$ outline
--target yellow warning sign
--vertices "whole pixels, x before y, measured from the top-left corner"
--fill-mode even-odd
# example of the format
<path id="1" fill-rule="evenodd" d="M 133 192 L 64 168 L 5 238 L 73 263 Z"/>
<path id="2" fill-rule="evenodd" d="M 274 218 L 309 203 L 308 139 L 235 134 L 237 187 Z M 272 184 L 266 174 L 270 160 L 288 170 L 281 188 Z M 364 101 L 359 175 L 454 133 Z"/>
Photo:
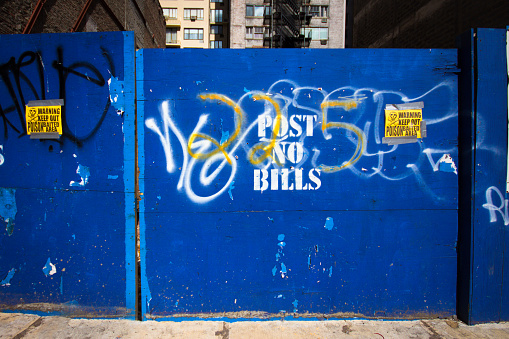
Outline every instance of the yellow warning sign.
<path id="1" fill-rule="evenodd" d="M 410 109 L 406 110 L 385 110 L 385 137 L 405 137 L 414 136 L 418 138 L 421 138 L 422 109 Z"/>
<path id="2" fill-rule="evenodd" d="M 26 106 L 26 121 L 27 133 L 28 135 L 40 133 L 58 133 L 60 136 L 62 133 L 62 129 L 61 106 Z"/>

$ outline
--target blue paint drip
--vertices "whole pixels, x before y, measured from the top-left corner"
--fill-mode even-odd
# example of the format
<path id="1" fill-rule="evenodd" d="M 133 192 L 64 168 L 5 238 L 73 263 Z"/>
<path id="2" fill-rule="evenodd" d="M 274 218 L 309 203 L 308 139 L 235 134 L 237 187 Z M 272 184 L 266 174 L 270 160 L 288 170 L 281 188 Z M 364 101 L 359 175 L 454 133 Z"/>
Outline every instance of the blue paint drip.
<path id="1" fill-rule="evenodd" d="M 16 190 L 11 188 L 0 188 L 0 216 L 6 223 L 6 230 L 8 235 L 11 236 L 14 230 L 14 221 L 17 213 L 17 209 L 15 196 Z"/>
<path id="2" fill-rule="evenodd" d="M 61 275 L 60 288 L 60 294 L 63 295 L 63 274 Z"/>
<path id="3" fill-rule="evenodd" d="M 110 99 L 112 106 L 116 108 L 119 115 L 123 114 L 125 110 L 124 89 L 124 81 L 120 81 L 115 77 L 111 77 L 108 82 L 109 85 Z"/>
<path id="4" fill-rule="evenodd" d="M 272 270 L 272 275 L 275 276 L 277 272 L 277 266 L 274 266 Z"/>
<path id="5" fill-rule="evenodd" d="M 333 271 L 332 265 L 329 269 L 329 277 L 333 276 L 332 275 L 332 269 Z"/>
<path id="6" fill-rule="evenodd" d="M 281 273 L 286 274 L 287 272 L 287 271 L 286 267 L 284 263 L 281 263 Z"/>
<path id="7" fill-rule="evenodd" d="M 1 286 L 9 286 L 11 285 L 10 282 L 14 275 L 16 270 L 13 267 L 7 274 L 6 276 L 0 283 Z"/>
<path id="8" fill-rule="evenodd" d="M 235 181 L 232 181 L 229 187 L 228 193 L 231 199 L 232 201 L 233 199 L 232 190 L 235 188 L 234 183 L 235 185 Z"/>
<path id="9" fill-rule="evenodd" d="M 279 260 L 281 257 L 280 253 L 276 253 L 276 261 L 280 261 Z"/>
<path id="10" fill-rule="evenodd" d="M 292 303 L 294 307 L 293 311 L 295 314 L 298 310 L 298 301 L 296 298 Z"/>
<path id="11" fill-rule="evenodd" d="M 326 220 L 324 228 L 325 227 L 328 231 L 332 230 L 334 226 L 334 222 L 332 217 L 327 217 Z"/>

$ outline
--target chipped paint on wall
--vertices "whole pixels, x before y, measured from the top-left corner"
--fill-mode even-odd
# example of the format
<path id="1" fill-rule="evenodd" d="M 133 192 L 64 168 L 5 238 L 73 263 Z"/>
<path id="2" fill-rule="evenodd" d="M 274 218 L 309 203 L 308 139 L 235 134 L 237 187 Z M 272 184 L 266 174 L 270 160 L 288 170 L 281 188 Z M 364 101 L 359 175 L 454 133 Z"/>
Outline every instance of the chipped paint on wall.
<path id="1" fill-rule="evenodd" d="M 324 227 L 325 229 L 329 230 L 329 231 L 333 229 L 334 225 L 334 222 L 332 217 L 327 217 L 326 220 Z"/>
<path id="2" fill-rule="evenodd" d="M 83 187 L 88 183 L 90 175 L 90 171 L 89 167 L 79 164 L 76 173 L 81 177 L 81 181 L 80 182 L 72 181 L 70 182 L 69 186 L 74 187 Z"/>
<path id="3" fill-rule="evenodd" d="M 116 109 L 118 115 L 123 115 L 125 110 L 124 89 L 124 82 L 119 80 L 115 77 L 111 77 L 108 81 L 109 90 L 111 103 Z"/>
<path id="4" fill-rule="evenodd" d="M 433 159 L 432 154 L 435 153 L 441 152 L 441 150 L 435 150 L 427 148 L 422 151 L 427 155 L 427 156 L 431 166 L 432 166 L 434 172 L 440 171 L 445 172 L 451 172 L 456 174 L 457 176 L 457 168 L 451 155 L 449 154 L 443 154 L 441 158 L 436 162 Z"/>
<path id="5" fill-rule="evenodd" d="M 5 160 L 3 153 L 3 145 L 0 145 L 0 166 L 4 164 Z"/>
<path id="6" fill-rule="evenodd" d="M 14 223 L 17 212 L 17 209 L 15 196 L 16 190 L 12 188 L 0 188 L 0 216 L 6 224 L 6 231 L 9 236 L 13 235 L 14 227 Z"/>
<path id="7" fill-rule="evenodd" d="M 294 313 L 298 312 L 298 301 L 296 298 L 292 303 L 294 307 L 293 311 Z"/>
<path id="8" fill-rule="evenodd" d="M 56 267 L 55 265 L 51 263 L 51 259 L 49 258 L 48 258 L 46 263 L 42 270 L 46 277 L 48 277 L 48 275 L 52 275 L 56 273 L 57 273 Z"/>
<path id="9" fill-rule="evenodd" d="M 12 268 L 7 274 L 6 276 L 0 283 L 1 286 L 9 286 L 11 285 L 10 282 L 14 275 L 16 271 L 15 268 Z"/>

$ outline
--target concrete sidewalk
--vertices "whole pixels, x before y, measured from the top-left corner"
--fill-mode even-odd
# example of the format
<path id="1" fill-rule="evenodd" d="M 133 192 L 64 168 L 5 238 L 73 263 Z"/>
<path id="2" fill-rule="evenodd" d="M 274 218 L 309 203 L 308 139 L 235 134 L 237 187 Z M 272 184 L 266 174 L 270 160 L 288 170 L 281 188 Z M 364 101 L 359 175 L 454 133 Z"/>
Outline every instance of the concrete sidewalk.
<path id="1" fill-rule="evenodd" d="M 36 315 L 13 313 L 0 313 L 0 338 L 127 338 L 214 338 L 218 339 L 237 338 L 259 338 L 263 339 L 276 338 L 370 338 L 378 339 L 407 338 L 509 338 L 509 323 L 487 324 L 468 326 L 458 321 L 441 319 L 405 321 L 349 320 L 305 321 L 243 321 L 230 323 L 219 321 L 199 321 L 165 322 L 147 321 L 143 322 L 126 320 L 103 320 L 73 319 L 55 316 L 41 317 Z"/>

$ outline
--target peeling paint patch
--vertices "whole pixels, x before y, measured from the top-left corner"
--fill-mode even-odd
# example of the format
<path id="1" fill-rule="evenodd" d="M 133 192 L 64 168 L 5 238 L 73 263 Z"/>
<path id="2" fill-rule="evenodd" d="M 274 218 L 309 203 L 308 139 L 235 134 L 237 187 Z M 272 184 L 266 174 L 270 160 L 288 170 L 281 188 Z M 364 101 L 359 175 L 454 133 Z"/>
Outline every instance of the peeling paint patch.
<path id="1" fill-rule="evenodd" d="M 285 235 L 283 234 L 279 234 L 278 237 L 278 242 L 279 240 L 278 246 L 282 247 L 286 246 L 286 244 L 283 240 L 285 239 Z"/>
<path id="2" fill-rule="evenodd" d="M 272 270 L 272 275 L 275 276 L 277 272 L 277 265 L 275 265 Z"/>
<path id="3" fill-rule="evenodd" d="M 79 164 L 76 173 L 81 177 L 81 181 L 79 182 L 71 181 L 69 185 L 72 187 L 83 187 L 88 183 L 90 175 L 90 171 L 89 167 Z"/>
<path id="4" fill-rule="evenodd" d="M 11 188 L 0 188 L 0 216 L 6 223 L 6 230 L 8 235 L 11 236 L 14 230 L 14 223 L 17 212 L 17 209 L 15 196 L 16 190 Z"/>
<path id="5" fill-rule="evenodd" d="M 124 82 L 119 80 L 115 77 L 111 77 L 108 81 L 109 91 L 110 95 L 110 99 L 112 106 L 116 108 L 118 116 L 123 116 L 125 104 L 124 99 Z"/>
<path id="6" fill-rule="evenodd" d="M 14 269 L 16 268 L 12 268 L 7 274 L 6 276 L 0 283 L 1 286 L 9 286 L 11 285 L 10 282 L 14 275 L 16 270 Z"/>
<path id="7" fill-rule="evenodd" d="M 286 265 L 283 263 L 281 263 L 281 269 L 280 274 L 281 272 L 281 276 L 283 279 L 286 275 L 287 273 Z"/>
<path id="8" fill-rule="evenodd" d="M 55 265 L 51 263 L 51 259 L 49 257 L 45 265 L 42 269 L 46 277 L 49 275 L 52 275 L 56 273 L 56 267 Z"/>
<path id="9" fill-rule="evenodd" d="M 452 157 L 448 154 L 444 154 L 437 163 L 438 167 L 438 171 L 439 170 L 443 172 L 452 172 L 456 174 L 458 174 L 457 172 L 457 168 L 454 162 Z"/>
<path id="10" fill-rule="evenodd" d="M 232 190 L 235 188 L 234 183 L 235 185 L 235 181 L 232 181 L 229 187 L 228 193 L 231 199 L 232 201 L 233 199 Z"/>
<path id="11" fill-rule="evenodd" d="M 324 227 L 325 228 L 330 231 L 331 230 L 332 230 L 334 226 L 334 222 L 332 217 L 327 217 L 326 220 Z"/>

